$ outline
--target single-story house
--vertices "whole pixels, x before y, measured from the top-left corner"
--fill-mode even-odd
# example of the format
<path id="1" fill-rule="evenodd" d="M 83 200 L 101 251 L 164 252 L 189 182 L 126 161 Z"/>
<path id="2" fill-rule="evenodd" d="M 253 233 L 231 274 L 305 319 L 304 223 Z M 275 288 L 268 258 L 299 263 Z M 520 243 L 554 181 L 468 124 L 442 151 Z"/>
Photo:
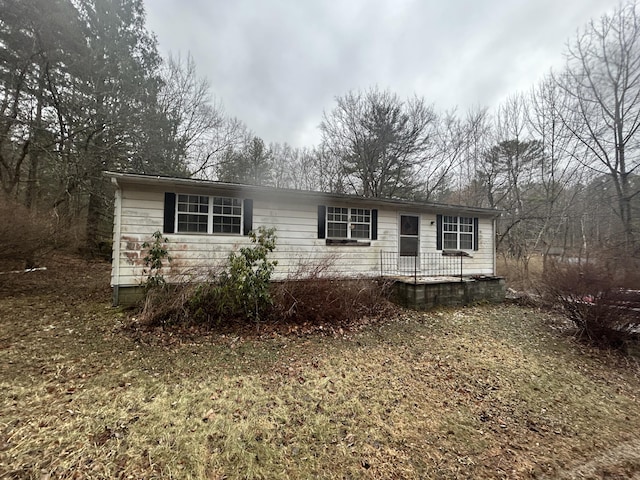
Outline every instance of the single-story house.
<path id="1" fill-rule="evenodd" d="M 172 260 L 162 274 L 170 283 L 203 278 L 222 264 L 233 249 L 249 244 L 248 232 L 260 226 L 276 228 L 276 248 L 271 257 L 278 262 L 273 279 L 304 276 L 305 272 L 320 271 L 324 274 L 344 277 L 369 276 L 494 276 L 496 271 L 495 240 L 495 222 L 499 212 L 491 209 L 387 199 L 367 198 L 349 195 L 245 185 L 203 180 L 106 172 L 116 188 L 111 282 L 114 292 L 114 305 L 130 303 L 133 297 L 140 294 L 140 286 L 144 279 L 144 242 L 151 242 L 153 232 L 161 231 L 168 240 L 168 249 Z"/>

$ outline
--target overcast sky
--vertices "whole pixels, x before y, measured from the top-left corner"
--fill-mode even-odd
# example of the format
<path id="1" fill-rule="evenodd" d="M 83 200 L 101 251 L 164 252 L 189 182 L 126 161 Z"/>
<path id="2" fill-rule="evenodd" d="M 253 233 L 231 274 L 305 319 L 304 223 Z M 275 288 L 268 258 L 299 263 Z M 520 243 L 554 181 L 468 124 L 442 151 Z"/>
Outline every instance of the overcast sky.
<path id="1" fill-rule="evenodd" d="M 161 54 L 192 54 L 200 75 L 209 79 L 213 95 L 222 103 L 227 114 L 237 117 L 266 142 L 287 142 L 295 146 L 312 146 L 320 140 L 318 127 L 323 111 L 330 111 L 335 106 L 335 98 L 353 90 L 377 86 L 405 97 L 417 94 L 441 110 L 457 109 L 462 112 L 474 107 L 495 107 L 507 96 L 530 88 L 552 68 L 562 67 L 566 41 L 589 21 L 613 10 L 619 3 L 613 0 L 145 0 L 148 26 L 157 36 Z"/>

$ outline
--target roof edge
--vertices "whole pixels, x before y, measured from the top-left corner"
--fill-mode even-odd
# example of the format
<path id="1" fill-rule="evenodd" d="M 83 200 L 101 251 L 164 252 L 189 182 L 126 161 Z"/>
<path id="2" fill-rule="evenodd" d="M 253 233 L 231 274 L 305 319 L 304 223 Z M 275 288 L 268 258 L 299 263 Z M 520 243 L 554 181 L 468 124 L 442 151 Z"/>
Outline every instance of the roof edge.
<path id="1" fill-rule="evenodd" d="M 177 188 L 184 187 L 199 188 L 214 187 L 226 190 L 241 190 L 248 193 L 253 192 L 257 193 L 270 194 L 276 193 L 289 196 L 310 196 L 325 200 L 330 199 L 372 203 L 393 206 L 402 206 L 416 208 L 428 208 L 441 211 L 472 213 L 485 216 L 494 217 L 500 216 L 502 211 L 497 209 L 431 202 L 419 202 L 406 200 L 370 197 L 364 197 L 355 195 L 321 192 L 317 191 L 252 185 L 200 179 L 128 173 L 105 171 L 104 175 L 113 180 L 116 184 L 125 183 L 163 186 Z"/>

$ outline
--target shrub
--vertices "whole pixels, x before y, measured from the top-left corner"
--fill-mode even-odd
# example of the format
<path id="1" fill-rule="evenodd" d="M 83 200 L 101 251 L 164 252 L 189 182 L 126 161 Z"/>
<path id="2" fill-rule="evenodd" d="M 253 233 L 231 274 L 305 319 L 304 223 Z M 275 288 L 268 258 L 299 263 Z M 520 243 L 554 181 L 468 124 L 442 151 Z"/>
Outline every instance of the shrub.
<path id="1" fill-rule="evenodd" d="M 249 233 L 253 245 L 240 248 L 239 252 L 232 252 L 229 257 L 228 264 L 228 269 L 222 272 L 219 282 L 219 295 L 223 305 L 228 309 L 230 314 L 240 314 L 249 319 L 259 320 L 262 314 L 272 303 L 269 287 L 271 276 L 278 261 L 268 260 L 268 254 L 275 250 L 275 228 L 259 227 L 257 233 L 253 231 Z"/>
<path id="2" fill-rule="evenodd" d="M 269 321 L 273 324 L 294 324 L 348 326 L 367 317 L 379 315 L 390 305 L 388 301 L 389 291 L 386 284 L 374 279 L 345 279 L 325 276 L 330 269 L 330 261 L 319 264 L 304 263 L 285 281 L 271 282 L 270 278 L 277 262 L 268 260 L 268 255 L 275 247 L 275 233 L 273 229 L 261 229 L 251 235 L 252 245 L 240 249 L 230 255 L 226 264 L 211 274 L 210 281 L 197 284 L 183 284 L 151 289 L 147 292 L 141 315 L 142 322 L 153 325 L 172 323 L 186 323 L 212 326 L 233 320 Z"/>
<path id="3" fill-rule="evenodd" d="M 275 249 L 275 229 L 260 227 L 257 232 L 253 231 L 249 233 L 252 244 L 231 253 L 222 269 L 218 269 L 211 273 L 209 281 L 194 285 L 181 285 L 163 289 L 162 293 L 158 293 L 159 288 L 151 288 L 147 293 L 142 314 L 143 321 L 150 323 L 205 323 L 212 324 L 233 319 L 259 321 L 273 304 L 269 288 L 271 275 L 278 262 L 267 259 L 269 254 Z M 160 247 L 155 250 L 157 255 L 162 256 L 165 252 Z M 156 287 L 165 284 L 156 278 L 154 282 Z M 149 264 L 154 266 L 153 256 L 150 256 Z"/>
<path id="4" fill-rule="evenodd" d="M 167 244 L 170 240 L 163 236 L 159 230 L 152 234 L 153 241 L 149 242 L 143 242 L 142 247 L 147 250 L 146 254 L 143 260 L 145 266 L 143 273 L 147 279 L 142 283 L 147 290 L 154 288 L 165 286 L 166 281 L 162 273 L 163 261 L 171 262 L 171 258 L 168 251 Z"/>
<path id="5" fill-rule="evenodd" d="M 286 280 L 272 284 L 274 304 L 271 314 L 272 320 L 293 323 L 300 323 L 344 325 L 357 321 L 363 317 L 379 314 L 388 304 L 389 290 L 386 284 L 376 279 L 361 278 L 351 279 L 335 277 L 330 274 L 335 259 L 330 258 L 316 262 L 310 261 L 306 262 L 302 261 Z"/>
<path id="6" fill-rule="evenodd" d="M 375 279 L 360 278 L 356 279 L 322 278 L 317 277 L 304 279 L 290 279 L 273 285 L 274 306 L 271 317 L 275 320 L 296 323 L 329 324 L 345 326 L 366 316 L 372 316 L 381 312 L 388 304 L 388 290 L 384 284 Z"/>
<path id="7" fill-rule="evenodd" d="M 633 339 L 637 337 L 636 329 L 640 326 L 638 318 L 637 309 L 640 305 L 637 292 L 624 289 L 614 277 L 610 269 L 593 263 L 581 264 L 556 264 L 550 268 L 544 284 L 544 295 L 555 306 L 559 307 L 576 328 L 579 337 L 599 346 L 614 348 L 623 348 Z"/>

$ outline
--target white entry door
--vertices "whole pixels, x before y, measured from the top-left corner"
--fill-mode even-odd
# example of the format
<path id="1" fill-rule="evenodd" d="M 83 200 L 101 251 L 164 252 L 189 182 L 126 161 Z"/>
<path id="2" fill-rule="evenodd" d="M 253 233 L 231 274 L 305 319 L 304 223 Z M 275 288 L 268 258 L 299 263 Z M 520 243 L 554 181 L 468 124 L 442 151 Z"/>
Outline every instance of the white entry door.
<path id="1" fill-rule="evenodd" d="M 419 234 L 420 228 L 418 215 L 401 214 L 399 218 L 399 250 L 398 267 L 401 274 L 412 274 L 420 269 L 420 262 L 419 248 L 420 243 Z"/>

